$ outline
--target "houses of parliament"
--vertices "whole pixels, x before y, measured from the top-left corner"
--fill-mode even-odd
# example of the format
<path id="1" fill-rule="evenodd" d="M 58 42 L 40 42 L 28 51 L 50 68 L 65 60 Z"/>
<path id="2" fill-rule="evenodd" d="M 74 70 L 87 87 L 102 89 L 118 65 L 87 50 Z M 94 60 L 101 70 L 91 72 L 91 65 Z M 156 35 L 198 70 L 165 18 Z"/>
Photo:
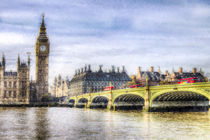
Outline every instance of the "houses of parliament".
<path id="1" fill-rule="evenodd" d="M 6 55 L 2 54 L 2 59 L 0 63 L 0 104 L 28 104 L 32 101 L 36 102 L 41 100 L 41 98 L 43 95 L 48 93 L 48 69 L 49 61 L 50 45 L 48 37 L 46 32 L 46 28 L 44 19 L 44 15 L 42 16 L 42 20 L 41 22 L 38 36 L 36 40 L 35 46 L 36 66 L 36 70 L 35 81 L 30 81 L 30 56 L 28 56 L 28 58 L 27 63 L 23 62 L 22 63 L 20 57 L 18 54 L 17 63 L 17 71 L 15 72 L 10 71 L 6 71 L 6 61 L 5 56 Z"/>

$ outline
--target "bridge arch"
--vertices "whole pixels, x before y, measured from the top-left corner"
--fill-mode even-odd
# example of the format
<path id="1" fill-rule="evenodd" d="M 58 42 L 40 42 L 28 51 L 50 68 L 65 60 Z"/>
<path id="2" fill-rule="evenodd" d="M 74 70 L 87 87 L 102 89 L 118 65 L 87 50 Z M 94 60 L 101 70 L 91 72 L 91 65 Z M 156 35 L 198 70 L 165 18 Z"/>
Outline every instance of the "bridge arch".
<path id="1" fill-rule="evenodd" d="M 85 98 L 81 97 L 83 98 L 78 99 L 78 101 L 76 105 L 77 108 L 83 108 L 88 104 L 88 100 L 89 99 Z"/>
<path id="2" fill-rule="evenodd" d="M 71 99 L 70 98 L 69 103 L 75 103 L 75 99 Z"/>
<path id="3" fill-rule="evenodd" d="M 170 108 L 175 107 L 172 109 L 177 108 L 186 108 L 184 109 L 190 108 L 188 109 L 197 108 L 202 108 L 206 109 L 208 107 L 209 101 L 209 95 L 205 91 L 194 89 L 184 89 L 182 90 L 167 90 L 156 93 L 151 96 L 150 101 L 150 107 L 153 108 Z"/>
<path id="4" fill-rule="evenodd" d="M 78 101 L 78 103 L 88 103 L 88 99 L 86 98 L 80 98 Z"/>
<path id="5" fill-rule="evenodd" d="M 75 100 L 74 99 L 70 99 L 68 102 L 69 106 L 72 107 L 74 106 L 75 102 Z"/>
<path id="6" fill-rule="evenodd" d="M 120 93 L 114 94 L 114 96 L 112 100 L 113 102 L 113 104 L 116 99 L 117 98 L 123 95 L 135 95 L 140 97 L 144 99 L 145 93 L 146 92 L 127 92 L 123 93 Z"/>
<path id="7" fill-rule="evenodd" d="M 125 110 L 129 109 L 127 110 L 134 109 L 142 109 L 142 108 L 144 105 L 144 98 L 141 96 L 137 94 L 132 94 L 126 93 L 128 94 L 122 94 L 114 98 L 113 103 L 113 107 L 114 105 L 116 109 L 127 109 Z"/>
<path id="8" fill-rule="evenodd" d="M 197 93 L 197 94 L 205 96 L 209 101 L 210 97 L 210 93 L 209 95 L 208 92 L 202 90 L 194 89 L 185 89 L 181 90 L 163 90 L 154 94 L 152 94 L 152 96 L 150 98 L 150 106 L 152 102 L 156 97 L 157 97 L 161 95 L 166 93 L 177 92 L 190 92 Z"/>
<path id="9" fill-rule="evenodd" d="M 95 96 L 92 100 L 90 106 L 90 108 L 107 108 L 107 107 L 109 100 L 106 96 Z"/>

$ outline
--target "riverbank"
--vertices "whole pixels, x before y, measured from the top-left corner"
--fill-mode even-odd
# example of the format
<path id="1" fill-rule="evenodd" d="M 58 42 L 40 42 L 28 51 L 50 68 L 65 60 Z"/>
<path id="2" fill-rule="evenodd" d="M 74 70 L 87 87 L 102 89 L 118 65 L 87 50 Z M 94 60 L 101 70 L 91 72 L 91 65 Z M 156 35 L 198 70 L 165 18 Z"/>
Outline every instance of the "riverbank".
<path id="1" fill-rule="evenodd" d="M 0 104 L 0 107 L 69 107 L 69 105 L 67 104 L 51 103 L 33 103 L 31 104 Z"/>

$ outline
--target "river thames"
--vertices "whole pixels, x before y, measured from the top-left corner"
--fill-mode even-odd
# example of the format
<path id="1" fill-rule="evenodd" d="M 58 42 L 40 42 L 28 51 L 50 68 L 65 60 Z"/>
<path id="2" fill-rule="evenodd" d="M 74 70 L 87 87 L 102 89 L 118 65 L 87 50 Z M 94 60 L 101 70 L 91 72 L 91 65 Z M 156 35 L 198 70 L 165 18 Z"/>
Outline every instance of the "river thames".
<path id="1" fill-rule="evenodd" d="M 53 107 L 49 108 L 0 108 L 0 140 L 23 140 L 27 139 L 34 140 L 38 139 L 43 140 L 51 139 L 52 140 L 77 140 L 81 139 L 88 140 L 112 140 L 110 139 L 117 140 L 123 139 L 130 140 L 168 140 L 206 140 L 210 139 L 210 112 L 198 112 L 176 113 L 152 113 L 136 111 L 115 111 L 90 109 L 64 108 Z"/>

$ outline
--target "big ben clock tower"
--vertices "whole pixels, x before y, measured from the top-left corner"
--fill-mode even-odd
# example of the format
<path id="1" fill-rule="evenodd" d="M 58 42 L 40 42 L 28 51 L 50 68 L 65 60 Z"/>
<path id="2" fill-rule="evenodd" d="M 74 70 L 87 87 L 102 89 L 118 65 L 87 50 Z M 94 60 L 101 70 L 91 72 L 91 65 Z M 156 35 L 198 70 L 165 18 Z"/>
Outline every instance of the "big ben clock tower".
<path id="1" fill-rule="evenodd" d="M 36 91 L 38 100 L 40 101 L 40 100 L 43 95 L 48 93 L 48 69 L 49 59 L 50 45 L 49 40 L 47 35 L 46 30 L 44 19 L 44 14 L 42 17 L 42 21 L 40 27 L 39 34 L 37 38 L 35 46 L 36 60 L 36 76 L 35 74 L 36 82 Z"/>

